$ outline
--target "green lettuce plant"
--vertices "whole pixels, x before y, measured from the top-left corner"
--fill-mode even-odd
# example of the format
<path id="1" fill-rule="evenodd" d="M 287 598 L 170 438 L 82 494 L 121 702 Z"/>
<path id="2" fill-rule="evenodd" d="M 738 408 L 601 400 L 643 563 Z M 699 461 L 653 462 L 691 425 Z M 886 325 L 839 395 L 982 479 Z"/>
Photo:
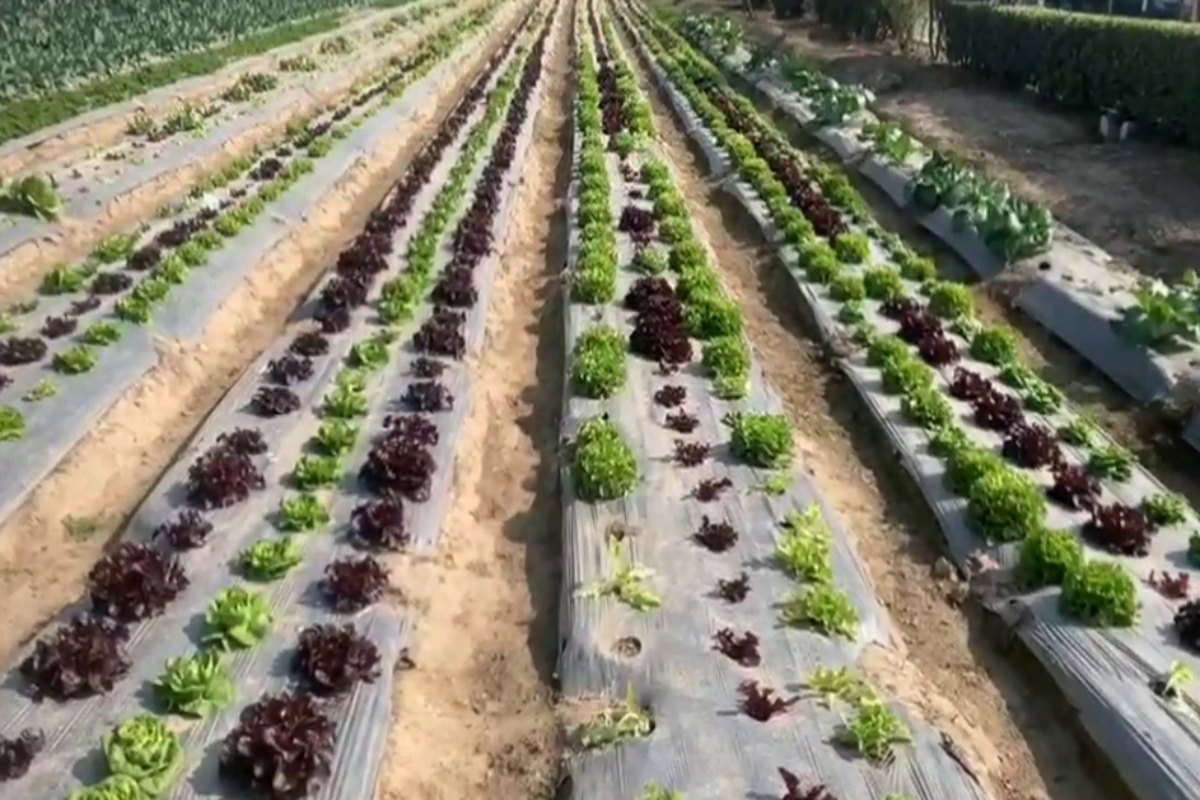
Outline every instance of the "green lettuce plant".
<path id="1" fill-rule="evenodd" d="M 204 717 L 228 705 L 233 700 L 234 690 L 226 668 L 217 652 L 208 651 L 189 657 L 172 658 L 167 662 L 163 673 L 153 683 L 156 695 L 169 711 L 190 717 Z"/>

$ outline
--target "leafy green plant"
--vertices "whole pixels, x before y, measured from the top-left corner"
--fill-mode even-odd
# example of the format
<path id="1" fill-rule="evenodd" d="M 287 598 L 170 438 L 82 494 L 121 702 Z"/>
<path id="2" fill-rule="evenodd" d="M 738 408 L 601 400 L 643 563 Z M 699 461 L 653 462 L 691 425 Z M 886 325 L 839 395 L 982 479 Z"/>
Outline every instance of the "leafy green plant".
<path id="1" fill-rule="evenodd" d="M 638 251 L 633 258 L 632 265 L 635 270 L 650 275 L 657 275 L 666 271 L 668 266 L 667 254 L 661 248 L 645 248 Z"/>
<path id="2" fill-rule="evenodd" d="M 205 644 L 223 650 L 244 649 L 253 646 L 267 634 L 273 621 L 273 614 L 263 595 L 238 587 L 234 587 L 220 592 L 208 606 L 205 616 L 206 633 L 203 639 Z"/>
<path id="3" fill-rule="evenodd" d="M 68 800 L 143 800 L 142 792 L 136 780 L 122 775 L 111 775 L 99 783 L 77 789 L 70 794 Z"/>
<path id="4" fill-rule="evenodd" d="M 1039 378 L 1029 381 L 1021 393 L 1021 397 L 1026 407 L 1035 413 L 1050 414 L 1058 411 L 1064 403 L 1064 395 L 1055 387 Z"/>
<path id="5" fill-rule="evenodd" d="M 365 385 L 355 385 L 343 383 L 338 383 L 322 400 L 322 411 L 326 416 L 336 419 L 348 420 L 366 415 L 368 408 L 368 402 L 364 393 Z"/>
<path id="6" fill-rule="evenodd" d="M 596 416 L 585 420 L 581 425 L 575 441 L 571 472 L 576 491 L 582 499 L 590 501 L 613 500 L 623 496 L 632 490 L 638 478 L 637 462 L 630 448 L 624 441 L 618 428 L 606 416 Z"/>
<path id="7" fill-rule="evenodd" d="M 625 366 L 626 350 L 624 337 L 616 330 L 608 326 L 596 325 L 582 332 L 577 339 L 573 351 L 571 374 L 572 383 L 577 393 L 587 398 L 607 398 L 616 393 L 626 383 L 626 370 Z"/>
<path id="8" fill-rule="evenodd" d="M 839 309 L 837 315 L 838 321 L 845 325 L 855 325 L 865 320 L 865 307 L 861 301 L 846 301 Z"/>
<path id="9" fill-rule="evenodd" d="M 639 800 L 685 800 L 684 796 L 681 792 L 674 790 L 669 790 L 655 784 L 651 784 L 644 787 Z"/>
<path id="10" fill-rule="evenodd" d="M 832 550 L 832 540 L 830 532 L 822 517 L 819 507 L 813 504 L 800 513 L 789 513 L 783 521 L 775 550 L 775 557 L 789 575 L 798 580 L 814 583 L 830 583 L 833 578 L 831 554 Z"/>
<path id="11" fill-rule="evenodd" d="M 740 334 L 742 330 L 742 321 L 741 314 L 735 303 L 728 299 L 715 294 L 704 294 L 691 297 L 685 308 L 685 326 L 689 335 L 699 339 L 709 339 Z"/>
<path id="12" fill-rule="evenodd" d="M 342 467 L 341 460 L 334 456 L 305 455 L 300 458 L 293 469 L 292 480 L 300 490 L 310 490 L 324 486 L 330 486 L 336 483 L 341 475 Z"/>
<path id="13" fill-rule="evenodd" d="M 59 295 L 68 294 L 80 291 L 86 283 L 87 275 L 79 269 L 64 265 L 53 269 L 44 276 L 40 289 L 43 294 L 50 295 Z"/>
<path id="14" fill-rule="evenodd" d="M 849 274 L 842 274 L 832 280 L 829 286 L 829 294 L 832 299 L 839 302 L 862 301 L 868 296 L 862 279 L 855 275 Z"/>
<path id="15" fill-rule="evenodd" d="M 783 624 L 794 627 L 810 628 L 828 636 L 839 636 L 851 641 L 856 639 L 859 616 L 849 597 L 844 591 L 829 584 L 812 584 L 788 595 L 780 606 L 780 619 Z"/>
<path id="16" fill-rule="evenodd" d="M 914 387 L 901 398 L 901 412 L 906 419 L 927 430 L 934 430 L 951 422 L 954 418 L 954 410 L 939 391 L 930 386 Z"/>
<path id="17" fill-rule="evenodd" d="M 1128 570 L 1119 563 L 1096 560 L 1087 562 L 1083 567 L 1066 574 L 1059 602 L 1065 614 L 1078 620 L 1105 627 L 1128 627 L 1134 624 L 1139 616 L 1140 606 L 1134 581 Z"/>
<path id="18" fill-rule="evenodd" d="M 868 238 L 863 234 L 844 233 L 839 235 L 832 240 L 832 248 L 837 257 L 841 262 L 851 264 L 858 264 L 866 262 L 870 257 L 870 243 Z"/>
<path id="19" fill-rule="evenodd" d="M 281 578 L 291 569 L 301 563 L 303 557 L 298 545 L 289 537 L 278 539 L 266 539 L 256 542 L 239 555 L 239 564 L 244 574 L 251 579 L 261 581 L 272 581 Z"/>
<path id="20" fill-rule="evenodd" d="M 126 259 L 136 248 L 140 236 L 136 233 L 125 234 L 117 233 L 104 238 L 90 253 L 90 259 L 97 261 L 102 264 L 110 264 Z"/>
<path id="21" fill-rule="evenodd" d="M 701 361 L 710 376 L 716 378 L 730 376 L 745 377 L 749 372 L 751 363 L 750 352 L 741 336 L 724 336 L 712 339 L 703 345 Z"/>
<path id="22" fill-rule="evenodd" d="M 26 425 L 23 415 L 17 410 L 9 406 L 0 406 L 0 442 L 13 441 L 19 440 L 25 435 Z"/>
<path id="23" fill-rule="evenodd" d="M 80 337 L 84 344 L 95 346 L 107 346 L 120 340 L 122 336 L 122 330 L 117 324 L 108 322 L 96 322 L 89 326 Z"/>
<path id="24" fill-rule="evenodd" d="M 634 565 L 631 559 L 627 559 L 622 548 L 623 541 L 615 537 L 608 537 L 607 542 L 608 555 L 613 562 L 613 569 L 610 574 L 580 589 L 579 596 L 585 598 L 600 598 L 611 597 L 637 611 L 643 612 L 655 609 L 661 606 L 661 598 L 643 583 L 653 575 L 652 570 Z"/>
<path id="25" fill-rule="evenodd" d="M 1070 445 L 1082 448 L 1090 448 L 1094 446 L 1097 439 L 1096 429 L 1084 419 L 1076 417 L 1058 429 L 1058 434 L 1063 441 Z"/>
<path id="26" fill-rule="evenodd" d="M 20 215 L 53 222 L 57 218 L 62 208 L 62 201 L 56 190 L 56 185 L 52 176 L 29 175 L 15 180 L 7 185 L 0 179 L 0 214 Z"/>
<path id="27" fill-rule="evenodd" d="M 82 344 L 65 351 L 55 354 L 52 360 L 52 368 L 59 373 L 74 375 L 89 372 L 95 367 L 98 358 L 95 349 L 88 345 Z"/>
<path id="28" fill-rule="evenodd" d="M 1020 541 L 1043 527 L 1046 511 L 1045 497 L 1041 488 L 1027 476 L 1013 469 L 1005 468 L 989 471 L 972 484 L 968 497 L 968 518 L 973 527 L 989 542 Z"/>
<path id="29" fill-rule="evenodd" d="M 387 365 L 390 355 L 388 349 L 390 341 L 377 337 L 373 337 L 368 340 L 355 343 L 352 347 L 350 353 L 350 362 L 354 367 L 369 371 L 376 371 Z"/>
<path id="30" fill-rule="evenodd" d="M 911 742 L 911 734 L 901 720 L 878 697 L 870 697 L 860 702 L 854 714 L 839 733 L 837 739 L 843 743 L 852 746 L 863 756 L 874 763 L 885 763 L 890 760 L 894 745 Z"/>
<path id="31" fill-rule="evenodd" d="M 585 749 L 599 749 L 618 744 L 629 739 L 646 737 L 654 730 L 654 721 L 650 709 L 642 707 L 637 699 L 632 683 L 627 685 L 626 697 L 623 704 L 605 709 L 594 719 L 581 726 L 579 737 L 581 747 Z"/>
<path id="32" fill-rule="evenodd" d="M 220 656 L 216 651 L 208 651 L 188 657 L 172 658 L 166 663 L 164 671 L 153 683 L 156 695 L 169 711 L 189 717 L 202 718 L 227 706 L 234 698 L 234 687 Z"/>
<path id="33" fill-rule="evenodd" d="M 983 362 L 997 366 L 1001 366 L 1016 359 L 1017 353 L 1017 344 L 1016 337 L 1012 330 L 1006 327 L 983 328 L 972 338 L 970 346 L 970 355 Z"/>
<path id="34" fill-rule="evenodd" d="M 178 738 L 159 718 L 149 715 L 138 715 L 122 722 L 104 737 L 103 748 L 110 773 L 131 778 L 136 781 L 143 798 L 155 798 L 167 790 L 180 774 L 184 765 L 183 750 Z"/>
<path id="35" fill-rule="evenodd" d="M 327 456 L 339 457 L 348 453 L 353 447 L 359 434 L 359 427 L 349 420 L 336 418 L 331 418 L 321 424 L 312 441 L 314 446 L 323 454 Z"/>
<path id="36" fill-rule="evenodd" d="M 1182 496 L 1172 493 L 1158 493 L 1144 498 L 1142 502 L 1142 509 L 1149 523 L 1156 528 L 1181 524 L 1186 520 L 1188 505 L 1186 501 Z"/>
<path id="37" fill-rule="evenodd" d="M 952 450 L 946 456 L 946 471 L 943 479 L 948 488 L 960 496 L 967 497 L 980 480 L 998 470 L 1008 470 L 1007 465 L 990 450 L 969 444 Z"/>
<path id="38" fill-rule="evenodd" d="M 804 678 L 803 685 L 805 689 L 819 696 L 821 705 L 831 709 L 834 700 L 839 700 L 851 705 L 856 705 L 873 695 L 869 686 L 844 666 L 833 670 L 818 666 Z"/>
<path id="39" fill-rule="evenodd" d="M 1133 456 L 1122 448 L 1114 445 L 1095 449 L 1090 453 L 1086 466 L 1089 473 L 1102 480 L 1111 480 L 1119 482 L 1127 481 L 1132 477 L 1134 462 Z"/>
<path id="40" fill-rule="evenodd" d="M 118 318 L 124 321 L 136 324 L 147 324 L 152 318 L 152 303 L 144 297 L 127 296 L 117 301 L 114 308 L 114 312 Z"/>
<path id="41" fill-rule="evenodd" d="M 906 279 L 922 284 L 934 280 L 937 275 L 937 269 L 933 259 L 917 256 L 909 251 L 905 250 L 895 256 L 897 262 L 900 267 L 901 275 Z"/>
<path id="42" fill-rule="evenodd" d="M 23 399 L 27 402 L 39 402 L 56 396 L 58 392 L 57 386 L 50 379 L 41 379 L 29 390 L 24 394 Z"/>
<path id="43" fill-rule="evenodd" d="M 731 449 L 736 456 L 750 466 L 772 469 L 783 467 L 791 462 L 794 444 L 790 425 L 783 415 L 756 413 L 731 412 L 722 420 L 731 430 Z"/>
<path id="44" fill-rule="evenodd" d="M 286 498 L 280 502 L 278 527 L 285 532 L 301 532 L 315 530 L 327 524 L 330 519 L 329 513 L 319 498 L 309 493 L 303 493 L 297 496 Z"/>
<path id="45" fill-rule="evenodd" d="M 1061 584 L 1069 573 L 1082 568 L 1085 559 L 1081 544 L 1073 534 L 1067 531 L 1049 530 L 1043 528 L 1028 534 L 1019 547 L 1018 575 L 1025 584 L 1032 587 Z"/>
<path id="46" fill-rule="evenodd" d="M 933 369 L 907 352 L 885 364 L 881 372 L 881 381 L 884 392 L 891 395 L 901 394 L 907 397 L 923 391 L 930 391 L 935 377 Z"/>
<path id="47" fill-rule="evenodd" d="M 764 494 L 772 496 L 781 496 L 786 494 L 791 485 L 791 478 L 788 474 L 780 472 L 768 475 L 762 479 L 760 483 L 756 488 Z"/>
<path id="48" fill-rule="evenodd" d="M 952 320 L 974 316 L 974 308 L 973 299 L 968 288 L 962 285 L 944 281 L 935 281 L 928 295 L 930 312 L 944 319 Z"/>
<path id="49" fill-rule="evenodd" d="M 905 285 L 899 272 L 889 267 L 873 267 L 865 270 L 863 274 L 863 284 L 867 296 L 873 299 L 882 301 L 901 297 L 905 295 Z"/>

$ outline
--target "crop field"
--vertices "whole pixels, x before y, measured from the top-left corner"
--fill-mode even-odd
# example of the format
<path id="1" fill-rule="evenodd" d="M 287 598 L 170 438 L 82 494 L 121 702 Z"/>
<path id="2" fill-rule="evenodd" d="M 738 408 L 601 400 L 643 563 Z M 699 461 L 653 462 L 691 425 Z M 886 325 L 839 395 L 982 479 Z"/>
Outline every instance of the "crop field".
<path id="1" fill-rule="evenodd" d="M 580 800 L 1193 800 L 1200 795 L 1200 722 L 1190 680 L 1200 665 L 1200 601 L 1190 597 L 1190 574 L 1200 567 L 1200 517 L 1174 479 L 1138 457 L 1026 360 L 1019 332 L 979 309 L 974 289 L 911 244 L 907 213 L 981 278 L 1031 273 L 1012 302 L 1141 400 L 1161 399 L 1186 383 L 1200 283 L 1142 284 L 1044 208 L 872 115 L 870 93 L 777 54 L 729 19 L 633 0 L 435 0 L 367 5 L 307 0 L 253 0 L 228 4 L 67 4 L 53 15 L 33 3 L 0 62 L 0 505 L 0 800 L 576 798 Z"/>

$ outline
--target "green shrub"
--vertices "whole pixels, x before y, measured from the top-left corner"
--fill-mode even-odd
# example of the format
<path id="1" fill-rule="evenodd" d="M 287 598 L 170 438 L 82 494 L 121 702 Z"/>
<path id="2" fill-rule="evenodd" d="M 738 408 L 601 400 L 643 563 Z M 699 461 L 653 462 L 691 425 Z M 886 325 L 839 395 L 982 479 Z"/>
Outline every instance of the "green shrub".
<path id="1" fill-rule="evenodd" d="M 1190 145 L 1200 144 L 1200 88 L 1194 78 L 1194 65 L 1200 61 L 1200 29 L 1185 23 L 1088 14 L 1039 8 L 960 2 L 951 2 L 942 7 L 946 59 L 1012 90 L 1030 89 L 1062 107 L 1093 112 L 1117 106 L 1137 119 L 1158 125 L 1166 133 L 1186 139 Z"/>

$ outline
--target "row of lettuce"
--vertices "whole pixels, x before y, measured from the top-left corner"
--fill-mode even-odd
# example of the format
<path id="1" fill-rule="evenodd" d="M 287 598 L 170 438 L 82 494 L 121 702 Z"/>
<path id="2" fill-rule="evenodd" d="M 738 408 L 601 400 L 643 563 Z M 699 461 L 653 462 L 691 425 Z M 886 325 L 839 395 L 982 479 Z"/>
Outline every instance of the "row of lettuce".
<path id="1" fill-rule="evenodd" d="M 693 469 L 709 461 L 719 443 L 688 441 L 700 426 L 686 388 L 669 380 L 694 360 L 693 342 L 701 342 L 700 363 L 714 396 L 735 405 L 748 396 L 751 358 L 739 309 L 725 294 L 708 253 L 694 231 L 684 197 L 675 186 L 667 165 L 656 156 L 649 108 L 626 62 L 611 22 L 589 10 L 590 38 L 580 24 L 578 53 L 576 227 L 580 241 L 569 287 L 571 302 L 586 306 L 618 305 L 634 315 L 627 334 L 620 327 L 595 323 L 580 331 L 571 346 L 569 391 L 576 397 L 608 401 L 627 391 L 630 354 L 637 359 L 635 371 L 651 371 L 664 382 L 651 392 L 656 408 L 645 413 L 680 435 L 670 459 L 650 458 L 641 463 L 619 426 L 604 414 L 582 419 L 571 449 L 571 482 L 580 500 L 598 504 L 629 497 L 659 469 Z M 831 534 L 815 505 L 778 523 L 775 563 L 801 585 L 780 603 L 779 620 L 787 626 L 853 640 L 859 629 L 858 611 L 846 592 L 834 584 Z M 844 702 L 850 713 L 841 740 L 869 760 L 887 761 L 894 746 L 909 740 L 905 726 L 863 680 L 844 669 L 817 669 L 805 679 L 811 691 Z M 790 491 L 794 444 L 789 421 L 781 415 L 736 409 L 725 416 L 730 449 L 739 461 L 765 473 L 760 491 L 781 495 Z M 779 695 L 750 671 L 761 665 L 757 633 L 724 627 L 713 635 L 713 649 L 748 670 L 739 686 L 738 711 L 762 723 L 783 714 L 799 699 Z M 580 590 L 582 596 L 619 602 L 638 612 L 652 612 L 664 602 L 650 583 L 654 572 L 632 561 L 620 532 L 605 532 L 611 573 Z M 606 709 L 583 725 L 580 739 L 587 748 L 599 749 L 653 734 L 655 709 L 641 705 L 631 684 L 624 705 Z M 740 535 L 729 521 L 709 517 L 689 538 L 713 557 L 733 550 Z M 727 477 L 701 479 L 685 502 L 713 503 L 727 491 L 742 491 Z M 715 596 L 730 604 L 742 603 L 751 589 L 749 575 L 743 572 L 713 586 Z M 607 163 L 606 149 L 620 157 L 621 213 L 613 220 L 614 176 Z M 643 797 L 681 799 L 680 792 L 652 784 L 643 788 Z M 802 780 L 786 768 L 780 768 L 787 790 L 801 797 Z M 629 264 L 620 264 L 621 239 L 634 244 Z M 639 275 L 619 297 L 625 269 Z"/>
<path id="2" fill-rule="evenodd" d="M 1131 455 L 1102 441 L 1097 432 L 1067 413 L 1061 430 L 1048 429 L 1024 414 L 1064 413 L 1061 394 L 1020 364 L 1013 332 L 981 325 L 971 314 L 970 296 L 961 286 L 937 281 L 929 264 L 912 256 L 898 239 L 885 241 L 896 267 L 864 264 L 867 248 L 845 221 L 865 221 L 862 204 L 842 177 L 813 169 L 749 103 L 726 85 L 719 72 L 671 28 L 644 14 L 639 15 L 648 47 L 733 162 L 741 177 L 754 188 L 790 247 L 795 248 L 804 277 L 842 305 L 839 317 L 866 351 L 867 363 L 880 371 L 885 392 L 901 397 L 904 420 L 927 431 L 931 450 L 943 461 L 947 486 L 967 503 L 967 517 L 980 537 L 991 542 L 1020 542 L 1020 572 L 1032 584 L 1062 584 L 1061 605 L 1068 616 L 1101 625 L 1129 626 L 1137 622 L 1139 603 L 1135 579 L 1125 566 L 1108 559 L 1087 559 L 1073 533 L 1047 529 L 1047 492 L 1026 473 L 1005 461 L 1051 468 L 1056 476 L 1051 501 L 1089 515 L 1083 534 L 1099 548 L 1126 555 L 1145 555 L 1154 531 L 1195 522 L 1195 515 L 1180 498 L 1166 494 L 1145 496 L 1138 507 L 1102 503 L 1100 481 L 1120 483 L 1129 479 L 1137 467 Z M 966 432 L 935 378 L 960 358 L 952 334 L 964 342 L 971 358 L 997 368 L 1000 380 L 1014 389 L 1015 395 L 1000 390 L 982 376 L 959 369 L 949 387 L 950 396 L 970 402 L 977 427 L 1001 433 L 1006 439 L 1003 459 Z M 1180 608 L 1176 621 L 1181 640 L 1189 647 L 1199 646 L 1195 602 Z M 865 325 L 864 302 L 901 324 L 895 336 Z M 1059 440 L 1087 453 L 1082 467 L 1060 457 Z M 1192 535 L 1190 553 L 1197 554 L 1200 536 Z M 927 297 L 923 305 L 913 295 Z"/>
<path id="3" fill-rule="evenodd" d="M 208 513 L 240 505 L 267 485 L 258 461 L 271 447 L 258 429 L 240 428 L 225 433 L 189 467 L 185 489 L 189 507 L 157 528 L 154 544 L 124 543 L 98 563 L 89 577 L 90 610 L 40 640 L 19 668 L 34 693 L 60 702 L 106 694 L 135 668 L 127 652 L 132 626 L 161 614 L 190 584 L 178 557 L 205 546 L 216 531 Z M 245 708 L 221 747 L 221 774 L 271 798 L 309 797 L 331 779 L 338 728 L 329 699 L 343 698 L 361 683 L 374 681 L 384 668 L 378 647 L 352 625 L 318 624 L 302 630 L 293 654 L 298 690 L 267 695 Z M 239 574 L 250 582 L 279 582 L 302 562 L 304 549 L 338 550 L 342 547 L 313 540 L 312 533 L 331 527 L 331 509 L 358 438 L 358 420 L 366 416 L 400 330 L 386 326 L 350 347 L 348 362 L 319 406 L 320 428 L 288 476 L 295 493 L 284 498 L 271 522 L 284 536 L 264 538 L 245 549 L 236 560 Z M 335 276 L 320 290 L 314 317 L 320 329 L 297 334 L 284 354 L 269 364 L 250 406 L 254 416 L 275 418 L 300 412 L 301 401 L 289 388 L 313 379 L 319 359 L 332 351 L 329 336 L 352 330 L 350 313 L 367 305 L 394 238 L 407 223 L 416 195 L 427 183 L 441 156 L 484 99 L 486 85 L 517 43 L 521 25 L 410 169 L 387 204 L 373 215 L 365 230 L 338 258 Z M 391 416 L 363 462 L 359 478 L 377 497 L 357 507 L 348 521 L 350 546 L 368 555 L 336 559 L 327 565 L 317 590 L 334 614 L 361 614 L 386 594 L 389 571 L 370 553 L 403 549 L 408 543 L 404 503 L 421 499 L 421 447 L 438 429 L 421 412 Z M 239 584 L 218 593 L 205 610 L 204 646 L 196 654 L 171 660 L 154 684 L 156 700 L 169 712 L 191 718 L 207 717 L 235 700 L 228 652 L 251 649 L 272 633 L 274 606 L 266 593 Z M 188 766 L 178 724 L 142 713 L 119 724 L 102 742 L 110 777 L 72 793 L 73 800 L 147 800 L 167 793 Z M 541 70 L 539 43 L 530 59 L 522 47 L 486 98 L 486 107 L 452 169 L 456 175 L 470 175 L 508 107 L 510 123 L 519 124 L 525 112 L 512 113 L 515 103 L 527 103 Z M 406 261 L 419 272 L 424 250 L 439 247 L 470 188 L 461 180 L 444 185 L 411 239 Z M 21 778 L 47 740 L 41 731 L 30 729 L 0 743 L 0 780 Z M 435 373 L 446 364 L 421 356 L 413 365 L 413 372 Z M 408 392 L 401 401 L 411 412 L 416 405 Z M 295 594 L 277 588 L 276 600 Z M 475 222 L 460 222 L 462 236 Z M 423 352 L 417 331 L 412 346 Z"/>
<path id="4" fill-rule="evenodd" d="M 816 127 L 849 128 L 868 148 L 873 156 L 911 178 L 905 198 L 919 215 L 945 209 L 952 217 L 955 231 L 972 230 L 1002 265 L 1041 254 L 1050 246 L 1056 225 L 1045 208 L 1015 196 L 1005 183 L 984 176 L 953 155 L 927 149 L 896 124 L 879 120 L 867 110 L 873 94 L 861 86 L 839 83 L 797 59 L 781 58 L 774 48 L 747 39 L 738 23 L 719 17 L 691 16 L 679 21 L 679 29 L 693 44 L 727 59 L 744 55 L 741 65 L 748 76 L 766 75 L 784 82 L 810 105 Z M 1121 310 L 1123 323 L 1116 328 L 1127 341 L 1159 351 L 1200 345 L 1200 280 L 1191 271 L 1172 286 L 1157 279 L 1128 280 L 1131 302 Z M 974 4 L 970 13 L 1025 16 L 1020 10 Z"/>
<path id="5" fill-rule="evenodd" d="M 497 10 L 494 4 L 467 13 L 434 33 L 412 55 L 386 68 L 377 79 L 333 110 L 293 126 L 269 152 L 241 157 L 193 186 L 190 196 L 201 208 L 150 235 L 144 232 L 149 224 L 132 233 L 115 234 L 103 240 L 81 264 L 55 267 L 44 277 L 39 293 L 60 308 L 39 322 L 32 320 L 42 303 L 37 297 L 17 304 L 0 317 L 0 356 L 0 393 L 16 381 L 14 374 L 49 361 L 50 370 L 64 376 L 86 374 L 101 366 L 102 351 L 122 339 L 126 325 L 149 325 L 155 309 L 229 241 L 237 237 L 314 167 L 314 160 L 327 156 L 335 145 L 441 63 L 462 42 L 487 26 Z M 0 405 L 0 442 L 19 440 L 26 430 L 26 416 L 12 404 Z M 58 386 L 48 377 L 29 387 L 21 400 L 33 404 L 57 395 Z M 109 317 L 84 326 L 87 317 L 101 315 L 112 298 Z M 66 340 L 73 343 L 63 350 L 55 347 Z M 64 306 L 63 298 L 79 297 Z M 146 276 L 135 282 L 138 272 Z"/>
<path id="6" fill-rule="evenodd" d="M 201 101 L 185 100 L 155 116 L 139 107 L 129 119 L 125 132 L 129 140 L 156 145 L 170 138 L 185 136 L 202 137 L 214 120 L 232 110 L 236 105 L 262 101 L 264 96 L 281 86 L 280 73 L 309 73 L 322 69 L 334 59 L 346 59 L 358 49 L 353 36 L 339 34 L 324 39 L 311 53 L 278 58 L 274 65 L 276 71 L 262 69 L 244 72 L 230 85 L 214 97 Z M 34 172 L 6 181 L 0 178 L 0 216 L 24 216 L 48 222 L 58 220 L 64 206 L 55 177 Z M 376 46 L 401 29 L 421 22 L 431 15 L 445 11 L 447 7 L 430 4 L 395 15 L 372 29 L 372 38 Z M 102 151 L 105 160 L 118 161 L 129 155 L 118 149 Z M 146 151 L 141 151 L 139 159 L 150 154 Z"/>

